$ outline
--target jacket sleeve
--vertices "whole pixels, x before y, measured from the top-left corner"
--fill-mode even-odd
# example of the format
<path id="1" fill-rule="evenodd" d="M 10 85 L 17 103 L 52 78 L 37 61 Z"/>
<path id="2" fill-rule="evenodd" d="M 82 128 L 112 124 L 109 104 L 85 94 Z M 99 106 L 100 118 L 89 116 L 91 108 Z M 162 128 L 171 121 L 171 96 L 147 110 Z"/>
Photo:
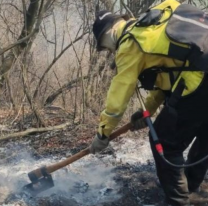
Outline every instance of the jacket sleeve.
<path id="1" fill-rule="evenodd" d="M 100 122 L 98 132 L 102 135 L 109 136 L 114 128 L 115 128 L 121 119 L 134 92 L 136 87 L 139 75 L 145 66 L 146 59 L 146 55 L 140 51 L 137 45 L 132 41 L 126 40 L 120 47 L 116 57 L 117 75 L 113 79 L 107 94 L 106 105 L 104 110 L 100 116 Z M 158 90 L 156 91 L 151 91 L 147 97 L 145 101 L 145 105 L 152 115 L 154 114 L 157 109 L 165 99 L 165 96 L 162 91 Z"/>
<path id="2" fill-rule="evenodd" d="M 154 114 L 159 107 L 164 101 L 165 99 L 165 95 L 163 91 L 159 90 L 155 90 L 153 91 L 149 91 L 149 92 L 145 100 L 145 105 L 147 110 L 150 112 L 151 116 L 154 115 Z"/>
<path id="3" fill-rule="evenodd" d="M 143 53 L 139 51 L 138 46 L 133 44 L 124 46 L 122 43 L 116 56 L 117 75 L 113 79 L 107 94 L 106 106 L 100 117 L 100 122 L 98 132 L 102 135 L 109 136 L 114 128 L 115 128 L 121 119 L 125 111 L 129 101 L 134 92 L 136 87 L 139 74 L 143 66 L 142 57 Z M 129 48 L 130 46 L 131 50 Z M 136 53 L 136 58 L 135 56 Z"/>

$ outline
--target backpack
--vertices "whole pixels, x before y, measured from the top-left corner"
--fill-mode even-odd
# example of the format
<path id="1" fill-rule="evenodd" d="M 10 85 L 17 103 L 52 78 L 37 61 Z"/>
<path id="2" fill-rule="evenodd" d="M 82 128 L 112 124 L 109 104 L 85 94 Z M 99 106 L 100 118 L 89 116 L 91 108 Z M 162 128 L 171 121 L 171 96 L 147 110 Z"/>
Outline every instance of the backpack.
<path id="1" fill-rule="evenodd" d="M 184 62 L 184 66 L 171 68 L 159 67 L 147 68 L 140 74 L 139 79 L 145 89 L 152 90 L 157 77 L 157 74 L 161 72 L 168 72 L 170 75 L 171 84 L 175 82 L 173 72 L 176 71 L 202 71 L 208 74 L 208 14 L 193 6 L 188 4 L 181 4 L 174 0 L 168 0 L 151 9 L 150 9 L 139 17 L 136 21 L 132 22 L 131 29 L 125 28 L 117 43 L 118 46 L 128 38 L 132 38 L 138 45 L 141 51 L 149 54 L 165 56 L 183 61 Z M 143 38 L 147 39 L 141 43 L 139 39 L 143 31 L 144 34 L 147 27 L 153 31 L 148 33 L 151 35 Z M 154 39 L 158 39 L 158 41 L 151 42 L 151 36 L 154 35 Z M 163 14 L 168 16 L 165 20 L 161 21 Z M 184 67 L 188 60 L 189 66 Z M 161 35 L 165 39 L 161 41 Z"/>

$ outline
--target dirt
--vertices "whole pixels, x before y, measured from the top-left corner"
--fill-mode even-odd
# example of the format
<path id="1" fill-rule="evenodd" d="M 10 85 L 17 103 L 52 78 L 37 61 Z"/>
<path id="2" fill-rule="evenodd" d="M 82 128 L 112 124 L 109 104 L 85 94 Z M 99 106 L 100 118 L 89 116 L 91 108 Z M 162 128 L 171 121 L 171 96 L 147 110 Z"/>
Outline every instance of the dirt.
<path id="1" fill-rule="evenodd" d="M 90 155 L 63 169 L 52 174 L 55 183 L 55 187 L 37 197 L 33 197 L 21 190 L 24 185 L 28 183 L 27 173 L 34 169 L 39 167 L 44 164 L 49 165 L 74 154 L 90 145 L 95 129 L 95 124 L 79 124 L 81 125 L 68 127 L 65 130 L 48 132 L 40 134 L 35 134 L 19 139 L 1 142 L 0 147 L 0 173 L 1 177 L 0 184 L 0 205 L 5 206 L 96 206 L 143 206 L 148 205 L 167 206 L 164 202 L 164 194 L 162 190 L 156 183 L 157 179 L 156 175 L 154 162 L 150 150 L 147 135 L 147 130 L 135 133 L 128 133 L 117 139 L 103 152 L 97 155 Z M 208 183 L 206 179 L 202 185 L 202 191 L 198 194 L 192 194 L 190 197 L 195 206 L 204 206 L 208 205 Z"/>

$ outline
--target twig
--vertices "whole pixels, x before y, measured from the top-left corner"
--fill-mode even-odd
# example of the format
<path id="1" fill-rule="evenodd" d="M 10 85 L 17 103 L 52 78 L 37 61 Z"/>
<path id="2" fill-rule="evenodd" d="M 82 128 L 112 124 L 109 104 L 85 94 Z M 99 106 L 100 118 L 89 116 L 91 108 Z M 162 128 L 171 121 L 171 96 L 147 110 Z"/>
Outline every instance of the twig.
<path id="1" fill-rule="evenodd" d="M 123 0 L 119 0 L 121 1 L 121 3 L 126 10 L 131 16 L 131 17 L 135 18 L 133 13 L 131 11 L 126 5 Z"/>
<path id="2" fill-rule="evenodd" d="M 60 89 L 62 89 L 62 87 L 58 77 L 55 71 L 53 69 L 53 72 L 55 76 Z M 62 95 L 62 99 L 64 107 L 65 109 L 66 104 L 64 96 L 64 94 L 63 89 L 61 93 Z"/>
<path id="3" fill-rule="evenodd" d="M 11 125 L 14 123 L 19 116 L 23 106 L 25 99 L 26 99 L 26 95 L 24 95 L 24 97 L 22 101 L 22 103 L 16 116 L 12 122 L 11 121 Z"/>
<path id="4" fill-rule="evenodd" d="M 53 60 L 46 70 L 44 72 L 42 76 L 39 81 L 34 93 L 33 98 L 35 99 L 37 96 L 40 86 L 46 75 L 50 70 L 52 67 L 65 52 L 65 51 L 69 49 L 72 45 L 73 44 L 82 39 L 83 36 L 89 32 L 86 32 L 84 33 L 78 37 L 72 42 L 65 47 L 59 54 L 58 56 L 57 54 L 57 57 L 53 59 Z"/>

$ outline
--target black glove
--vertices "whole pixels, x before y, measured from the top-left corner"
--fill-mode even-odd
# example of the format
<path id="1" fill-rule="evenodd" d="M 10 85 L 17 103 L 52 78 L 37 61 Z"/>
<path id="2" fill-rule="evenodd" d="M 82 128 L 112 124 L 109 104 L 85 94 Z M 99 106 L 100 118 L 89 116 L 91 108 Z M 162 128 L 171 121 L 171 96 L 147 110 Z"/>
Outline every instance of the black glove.
<path id="1" fill-rule="evenodd" d="M 109 144 L 109 138 L 104 135 L 101 136 L 98 132 L 98 134 L 96 134 L 91 144 L 90 148 L 90 152 L 93 154 L 94 154 L 101 151 L 106 148 Z"/>
<path id="2" fill-rule="evenodd" d="M 133 131 L 145 128 L 146 126 L 147 128 L 147 125 L 145 119 L 143 117 L 143 111 L 142 109 L 138 109 L 138 111 L 134 113 L 131 117 L 131 121 L 132 127 L 131 131 Z"/>

